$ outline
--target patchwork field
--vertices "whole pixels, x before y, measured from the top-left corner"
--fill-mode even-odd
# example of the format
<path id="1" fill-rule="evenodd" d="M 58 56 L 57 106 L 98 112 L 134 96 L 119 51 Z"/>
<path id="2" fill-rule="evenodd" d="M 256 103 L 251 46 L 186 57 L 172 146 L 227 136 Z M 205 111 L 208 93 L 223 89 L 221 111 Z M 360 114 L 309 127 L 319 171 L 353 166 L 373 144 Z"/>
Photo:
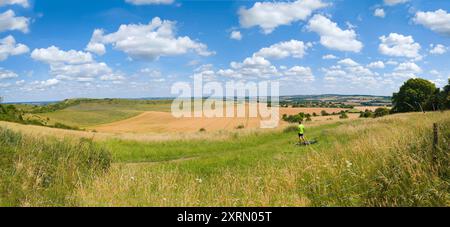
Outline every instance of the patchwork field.
<path id="1" fill-rule="evenodd" d="M 260 117 L 251 117 L 241 118 L 237 117 L 229 118 L 209 118 L 205 117 L 199 118 L 174 118 L 171 113 L 163 112 L 153 112 L 146 112 L 134 117 L 124 120 L 102 125 L 91 127 L 99 132 L 118 133 L 145 133 L 150 132 L 159 133 L 176 132 L 180 133 L 187 132 L 197 132 L 201 129 L 208 131 L 218 131 L 225 130 L 232 131 L 238 129 L 256 129 L 260 127 L 261 120 L 265 120 Z M 293 115 L 301 112 L 308 113 L 324 109 L 298 108 L 280 108 L 280 115 L 286 114 Z M 312 122 L 335 121 L 340 120 L 338 115 L 332 116 L 322 116 L 314 117 Z M 279 119 L 279 128 L 286 127 L 287 123 Z M 355 119 L 359 117 L 359 114 L 349 114 L 349 119 Z M 336 111 L 339 109 L 332 109 L 331 111 Z"/>

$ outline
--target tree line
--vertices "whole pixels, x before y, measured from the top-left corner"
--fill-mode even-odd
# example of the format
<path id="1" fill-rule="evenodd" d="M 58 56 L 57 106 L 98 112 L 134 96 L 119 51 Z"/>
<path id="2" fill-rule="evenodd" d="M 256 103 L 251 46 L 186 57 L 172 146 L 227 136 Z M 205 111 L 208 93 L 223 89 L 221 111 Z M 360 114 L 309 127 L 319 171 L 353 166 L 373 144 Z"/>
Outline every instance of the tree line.
<path id="1" fill-rule="evenodd" d="M 427 80 L 419 78 L 413 78 L 405 82 L 400 88 L 399 92 L 393 94 L 392 100 L 393 106 L 392 113 L 414 112 L 423 111 L 421 112 L 430 111 L 441 111 L 450 109 L 450 77 L 448 83 L 443 89 L 437 88 L 435 84 Z"/>

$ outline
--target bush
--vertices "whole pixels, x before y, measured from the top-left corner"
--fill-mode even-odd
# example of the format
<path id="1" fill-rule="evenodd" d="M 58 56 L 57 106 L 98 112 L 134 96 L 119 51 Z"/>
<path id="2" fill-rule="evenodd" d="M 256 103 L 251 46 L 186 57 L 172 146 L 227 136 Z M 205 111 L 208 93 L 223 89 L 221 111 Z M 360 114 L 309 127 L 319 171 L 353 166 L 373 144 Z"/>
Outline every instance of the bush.
<path id="1" fill-rule="evenodd" d="M 241 124 L 237 126 L 236 129 L 243 129 L 246 127 L 242 124 Z"/>
<path id="2" fill-rule="evenodd" d="M 338 118 L 343 119 L 348 119 L 348 116 L 346 112 L 342 111 L 340 114 L 340 117 Z"/>
<path id="3" fill-rule="evenodd" d="M 322 110 L 321 113 L 322 116 L 328 116 L 331 115 L 324 110 Z"/>
<path id="4" fill-rule="evenodd" d="M 363 112 L 362 113 L 361 111 L 360 118 L 370 118 L 374 117 L 374 115 L 372 111 L 368 110 L 367 110 Z"/>
<path id="5" fill-rule="evenodd" d="M 7 129 L 0 128 L 0 206 L 72 206 L 76 205 L 76 201 L 72 198 L 72 194 L 78 185 L 83 184 L 90 180 L 96 175 L 108 170 L 111 162 L 111 156 L 108 151 L 94 144 L 92 140 L 82 139 L 78 141 L 61 141 L 54 139 L 33 138 L 24 136 Z"/>
<path id="6" fill-rule="evenodd" d="M 382 117 L 388 115 L 389 115 L 390 111 L 389 109 L 385 108 L 377 108 L 374 113 L 374 117 L 376 118 L 378 117 Z"/>

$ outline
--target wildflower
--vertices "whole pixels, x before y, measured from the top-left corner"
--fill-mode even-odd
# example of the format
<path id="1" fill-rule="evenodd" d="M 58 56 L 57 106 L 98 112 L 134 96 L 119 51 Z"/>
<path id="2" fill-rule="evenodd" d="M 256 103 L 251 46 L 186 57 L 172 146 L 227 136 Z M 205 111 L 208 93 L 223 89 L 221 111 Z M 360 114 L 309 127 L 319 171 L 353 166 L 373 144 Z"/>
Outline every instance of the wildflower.
<path id="1" fill-rule="evenodd" d="M 202 179 L 201 178 L 197 178 L 196 180 L 198 183 L 202 183 Z"/>
<path id="2" fill-rule="evenodd" d="M 351 162 L 347 160 L 346 159 L 346 164 L 347 168 L 351 168 L 353 164 L 351 163 L 353 162 Z"/>

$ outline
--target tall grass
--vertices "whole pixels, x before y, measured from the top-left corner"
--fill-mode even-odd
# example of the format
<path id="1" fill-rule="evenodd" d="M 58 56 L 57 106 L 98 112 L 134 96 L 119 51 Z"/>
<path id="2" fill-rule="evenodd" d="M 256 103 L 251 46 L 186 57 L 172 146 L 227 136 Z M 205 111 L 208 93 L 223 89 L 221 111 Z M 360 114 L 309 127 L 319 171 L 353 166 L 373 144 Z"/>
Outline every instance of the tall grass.
<path id="1" fill-rule="evenodd" d="M 77 204 L 73 194 L 74 190 L 81 185 L 87 182 L 94 176 L 104 172 L 109 168 L 111 160 L 109 152 L 90 141 L 85 139 L 78 141 L 61 141 L 49 138 L 33 138 L 22 135 L 0 127 L 0 206 L 72 206 Z"/>
<path id="2" fill-rule="evenodd" d="M 318 145 L 303 147 L 295 147 L 297 135 L 289 129 L 284 132 L 252 135 L 233 139 L 227 143 L 202 141 L 177 141 L 161 143 L 147 143 L 141 146 L 139 155 L 123 148 L 129 146 L 129 142 L 112 142 L 109 147 L 119 162 L 113 166 L 108 174 L 98 178 L 89 185 L 84 185 L 76 192 L 81 204 L 87 206 L 344 206 L 450 206 L 449 166 L 450 112 L 445 113 L 409 114 L 394 115 L 378 119 L 363 119 L 311 128 L 307 126 L 307 137 L 319 139 Z M 438 149 L 432 150 L 432 125 L 436 121 L 440 126 L 440 137 Z M 187 157 L 196 156 L 192 159 L 183 159 L 183 153 Z"/>

